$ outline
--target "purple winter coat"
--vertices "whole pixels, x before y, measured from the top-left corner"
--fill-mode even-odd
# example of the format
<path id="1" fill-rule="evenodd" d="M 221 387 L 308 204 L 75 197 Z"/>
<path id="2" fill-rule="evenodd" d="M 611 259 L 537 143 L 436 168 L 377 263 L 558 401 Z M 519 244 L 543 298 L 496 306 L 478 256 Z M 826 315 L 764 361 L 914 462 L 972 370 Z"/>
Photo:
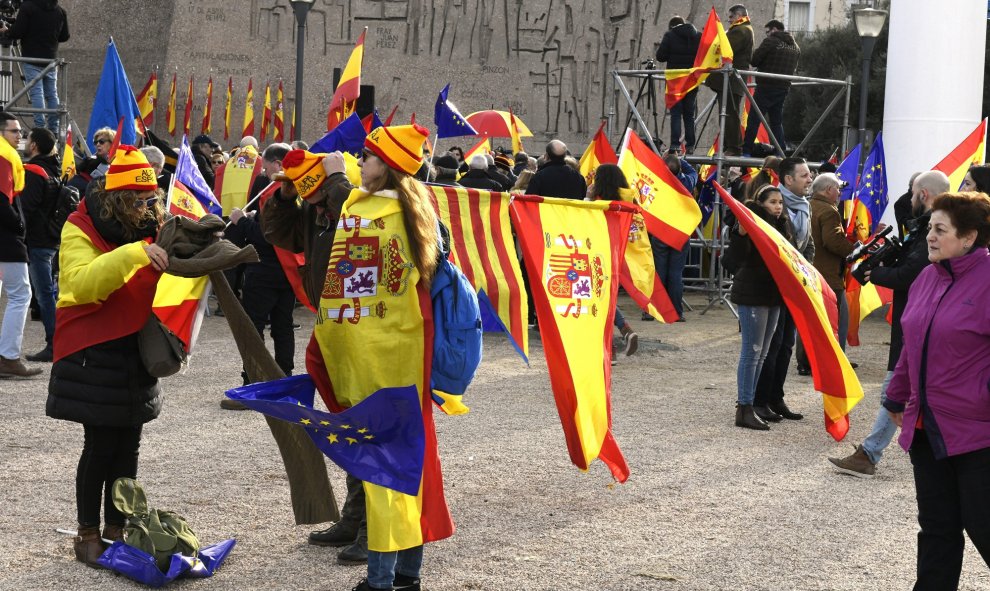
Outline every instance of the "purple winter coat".
<path id="1" fill-rule="evenodd" d="M 930 265 L 924 269 L 911 286 L 907 305 L 901 320 L 904 333 L 903 348 L 887 391 L 885 407 L 894 412 L 904 412 L 900 444 L 906 451 L 911 447 L 919 415 L 937 460 L 990 447 L 990 251 L 979 247 L 969 254 Z"/>

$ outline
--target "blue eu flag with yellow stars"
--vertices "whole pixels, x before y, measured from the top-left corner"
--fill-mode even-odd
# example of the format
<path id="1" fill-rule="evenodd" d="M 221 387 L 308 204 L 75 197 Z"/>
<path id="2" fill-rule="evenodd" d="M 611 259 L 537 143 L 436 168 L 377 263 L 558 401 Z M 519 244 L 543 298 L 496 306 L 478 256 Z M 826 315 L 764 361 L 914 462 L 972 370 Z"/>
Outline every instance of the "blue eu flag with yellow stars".
<path id="1" fill-rule="evenodd" d="M 857 144 L 846 156 L 837 168 L 835 173 L 839 180 L 848 184 L 841 189 L 839 199 L 840 201 L 852 199 L 854 194 L 857 183 L 857 172 L 859 163 L 861 158 L 862 144 Z"/>
<path id="2" fill-rule="evenodd" d="M 368 132 L 358 114 L 354 112 L 332 130 L 327 133 L 310 147 L 310 153 L 330 153 L 337 151 L 349 153 L 356 157 L 360 157 Z"/>
<path id="3" fill-rule="evenodd" d="M 449 84 L 447 84 L 440 93 L 437 101 L 435 105 L 435 124 L 438 130 L 437 135 L 438 139 L 472 135 L 478 135 L 478 133 L 459 112 L 454 104 L 448 100 Z"/>
<path id="4" fill-rule="evenodd" d="M 888 203 L 888 195 L 884 149 L 882 141 L 882 134 L 878 133 L 874 144 L 867 158 L 861 173 L 857 190 L 857 198 L 869 210 L 871 218 L 871 233 L 875 232 L 878 224 Z"/>
<path id="5" fill-rule="evenodd" d="M 302 426 L 320 450 L 337 465 L 358 479 L 414 496 L 419 492 L 424 464 L 425 436 L 420 398 L 416 386 L 382 389 L 372 394 L 358 404 L 340 413 L 332 413 L 313 409 L 315 385 L 307 373 L 277 380 L 252 384 L 226 391 L 226 395 L 265 415 Z"/>

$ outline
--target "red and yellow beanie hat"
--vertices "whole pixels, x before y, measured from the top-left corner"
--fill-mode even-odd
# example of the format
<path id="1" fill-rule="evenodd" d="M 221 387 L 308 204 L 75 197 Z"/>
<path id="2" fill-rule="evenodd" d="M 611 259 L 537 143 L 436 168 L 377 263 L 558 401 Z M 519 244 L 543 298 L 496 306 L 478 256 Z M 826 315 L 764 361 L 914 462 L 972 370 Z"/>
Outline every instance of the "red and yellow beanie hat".
<path id="1" fill-rule="evenodd" d="M 282 161 L 283 171 L 273 176 L 273 180 L 284 181 L 292 181 L 300 197 L 304 199 L 310 196 L 320 187 L 327 177 L 326 173 L 322 165 L 325 155 L 297 149 L 288 152 Z"/>
<path id="2" fill-rule="evenodd" d="M 119 145 L 110 164 L 106 175 L 105 190 L 128 190 L 143 191 L 154 190 L 158 188 L 157 177 L 154 170 L 143 153 L 132 145 Z"/>
<path id="3" fill-rule="evenodd" d="M 429 135 L 428 129 L 414 123 L 410 125 L 379 127 L 371 131 L 366 138 L 364 146 L 393 169 L 413 175 L 420 169 L 423 161 L 423 146 Z"/>

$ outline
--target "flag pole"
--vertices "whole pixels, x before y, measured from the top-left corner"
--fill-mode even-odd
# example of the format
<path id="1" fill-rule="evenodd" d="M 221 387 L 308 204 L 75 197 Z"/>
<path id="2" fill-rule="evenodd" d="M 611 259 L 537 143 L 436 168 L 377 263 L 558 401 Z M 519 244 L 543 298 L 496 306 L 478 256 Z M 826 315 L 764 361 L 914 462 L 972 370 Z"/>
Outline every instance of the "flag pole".
<path id="1" fill-rule="evenodd" d="M 255 202 L 259 200 L 261 195 L 265 193 L 276 181 L 272 181 L 262 190 L 258 192 L 258 194 L 247 203 L 245 205 L 242 210 L 246 212 Z M 231 221 L 228 221 L 224 227 L 225 231 L 232 223 Z"/>

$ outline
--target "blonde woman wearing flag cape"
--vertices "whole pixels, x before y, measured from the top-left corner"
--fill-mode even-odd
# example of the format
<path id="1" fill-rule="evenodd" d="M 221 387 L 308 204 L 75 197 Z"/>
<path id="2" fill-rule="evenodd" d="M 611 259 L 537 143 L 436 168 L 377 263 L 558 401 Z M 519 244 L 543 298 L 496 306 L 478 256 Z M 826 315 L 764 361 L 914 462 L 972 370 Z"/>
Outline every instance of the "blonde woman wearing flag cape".
<path id="1" fill-rule="evenodd" d="M 429 135 L 425 128 L 415 125 L 376 128 L 367 137 L 360 162 L 361 187 L 355 188 L 347 184 L 344 157 L 339 153 L 323 156 L 300 151 L 287 155 L 283 162 L 285 171 L 283 191 L 295 189 L 304 199 L 327 181 L 336 190 L 351 188 L 337 220 L 324 283 L 319 294 L 318 321 L 307 352 L 307 369 L 331 411 L 337 412 L 355 405 L 382 388 L 415 385 L 419 389 L 425 438 L 425 457 L 420 494 L 413 496 L 363 482 L 368 529 L 368 575 L 354 590 L 394 589 L 418 590 L 424 543 L 449 537 L 454 529 L 444 497 L 429 391 L 433 328 L 429 286 L 441 255 L 437 217 L 426 188 L 412 177 L 423 163 L 423 144 Z"/>

